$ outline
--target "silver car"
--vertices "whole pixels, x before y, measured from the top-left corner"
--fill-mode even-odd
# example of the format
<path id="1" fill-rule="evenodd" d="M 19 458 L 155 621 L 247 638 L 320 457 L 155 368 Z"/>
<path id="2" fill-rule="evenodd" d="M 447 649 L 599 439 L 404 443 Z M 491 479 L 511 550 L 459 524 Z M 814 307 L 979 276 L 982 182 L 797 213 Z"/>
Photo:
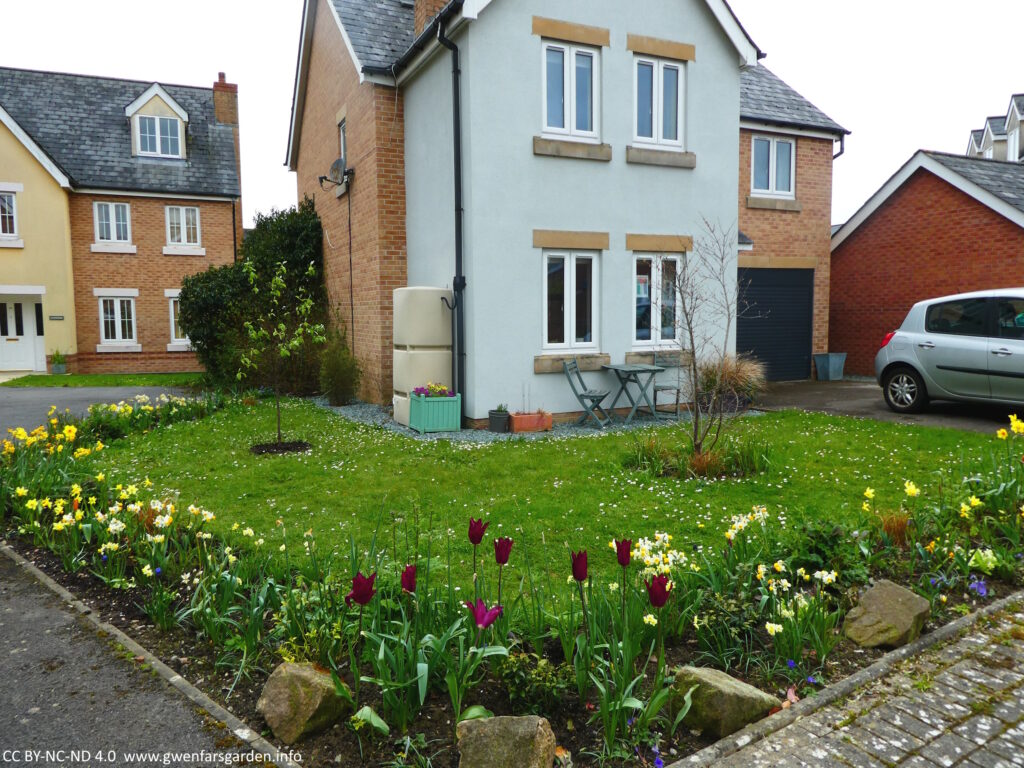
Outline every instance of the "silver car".
<path id="1" fill-rule="evenodd" d="M 967 293 L 922 301 L 912 307 L 899 329 L 886 335 L 875 358 L 875 373 L 887 404 L 894 412 L 919 412 L 932 399 L 999 402 L 1010 404 L 1024 404 L 1024 287 Z"/>

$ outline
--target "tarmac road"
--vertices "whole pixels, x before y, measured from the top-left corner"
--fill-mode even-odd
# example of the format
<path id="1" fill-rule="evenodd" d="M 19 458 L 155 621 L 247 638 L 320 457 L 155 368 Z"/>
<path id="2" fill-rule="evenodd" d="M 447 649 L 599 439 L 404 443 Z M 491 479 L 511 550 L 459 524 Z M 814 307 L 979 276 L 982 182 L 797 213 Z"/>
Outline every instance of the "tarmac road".
<path id="1" fill-rule="evenodd" d="M 54 404 L 61 411 L 67 407 L 74 414 L 81 416 L 86 414 L 90 405 L 97 403 L 114 403 L 132 398 L 139 394 L 144 394 L 154 399 L 162 393 L 184 396 L 188 394 L 185 390 L 171 387 L 4 387 L 0 389 L 0 439 L 7 436 L 8 428 L 23 427 L 29 430 L 46 422 L 48 410 Z"/>

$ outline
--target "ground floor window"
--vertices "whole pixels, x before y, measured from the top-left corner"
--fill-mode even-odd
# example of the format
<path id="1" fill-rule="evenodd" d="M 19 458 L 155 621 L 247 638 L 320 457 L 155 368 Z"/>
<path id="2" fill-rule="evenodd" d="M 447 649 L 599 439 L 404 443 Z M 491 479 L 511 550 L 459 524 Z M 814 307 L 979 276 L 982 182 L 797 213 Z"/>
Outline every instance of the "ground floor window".
<path id="1" fill-rule="evenodd" d="M 180 309 L 179 299 L 176 297 L 170 297 L 169 302 L 170 325 L 171 331 L 171 343 L 189 344 L 189 340 L 181 328 L 179 315 Z"/>
<path id="2" fill-rule="evenodd" d="M 597 254 L 593 252 L 549 251 L 544 256 L 544 345 L 549 348 L 591 348 L 597 346 L 597 283 L 598 263 Z"/>
<path id="3" fill-rule="evenodd" d="M 634 280 L 635 312 L 634 341 L 639 345 L 664 345 L 675 344 L 680 335 L 680 322 L 678 282 L 681 266 L 681 256 L 672 254 L 637 254 L 635 258 Z"/>
<path id="4" fill-rule="evenodd" d="M 105 344 L 127 343 L 134 343 L 136 338 L 135 317 L 135 298 L 117 297 L 99 297 L 102 340 Z"/>

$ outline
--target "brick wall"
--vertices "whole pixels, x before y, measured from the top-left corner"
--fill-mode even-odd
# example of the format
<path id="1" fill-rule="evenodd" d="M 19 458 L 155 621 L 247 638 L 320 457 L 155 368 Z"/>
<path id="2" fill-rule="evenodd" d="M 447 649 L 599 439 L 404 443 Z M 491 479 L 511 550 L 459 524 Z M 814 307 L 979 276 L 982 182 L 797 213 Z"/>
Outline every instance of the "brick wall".
<path id="1" fill-rule="evenodd" d="M 832 254 L 830 338 L 831 350 L 848 352 L 847 372 L 873 376 L 875 354 L 884 335 L 898 328 L 911 306 L 920 300 L 967 291 L 1019 285 L 1024 281 L 1024 230 L 927 171 L 919 170 Z"/>
<path id="2" fill-rule="evenodd" d="M 389 87 L 359 82 L 358 74 L 329 8 L 320 0 L 315 23 L 297 165 L 298 196 L 312 196 L 324 227 L 324 272 L 329 301 L 338 321 L 348 327 L 348 338 L 364 372 L 359 397 L 372 402 L 390 403 L 392 392 L 392 290 L 406 284 L 406 264 L 403 107 L 401 95 Z M 339 156 L 338 121 L 345 115 L 348 165 L 356 171 L 347 193 L 338 199 L 333 188 L 321 189 L 318 180 Z"/>
<path id="3" fill-rule="evenodd" d="M 213 94 L 215 118 L 219 123 L 233 125 L 233 130 L 235 161 L 239 184 L 241 190 L 240 135 L 238 108 L 238 84 L 227 82 L 225 73 L 219 72 L 217 81 L 213 85 Z M 240 238 L 243 231 L 242 210 L 241 200 L 238 199 L 235 210 L 236 230 Z"/>
<path id="4" fill-rule="evenodd" d="M 183 277 L 206 270 L 209 266 L 228 264 L 234 260 L 234 235 L 231 203 L 72 193 L 69 201 L 78 351 L 73 368 L 79 372 L 169 372 L 202 370 L 192 352 L 167 352 L 170 335 L 169 304 L 163 290 L 179 288 Z M 134 288 L 140 291 L 135 303 L 137 341 L 143 347 L 140 353 L 96 353 L 96 346 L 100 341 L 99 300 L 93 294 L 93 288 Z M 137 254 L 92 253 L 90 247 L 94 241 L 93 201 L 129 203 L 132 241 L 137 248 Z M 200 207 L 201 244 L 206 250 L 206 256 L 163 255 L 166 243 L 165 207 L 168 203 Z"/>
<path id="5" fill-rule="evenodd" d="M 444 8 L 448 0 L 415 0 L 414 16 L 415 34 L 419 35 L 427 25 L 432 18 L 436 16 L 438 12 Z"/>
<path id="6" fill-rule="evenodd" d="M 751 194 L 751 164 L 753 131 L 740 130 L 739 228 L 754 241 L 753 251 L 740 253 L 740 265 L 773 268 L 806 267 L 804 260 L 813 260 L 815 267 L 814 304 L 813 353 L 828 351 L 830 242 L 831 226 L 833 142 L 829 140 L 801 137 L 787 137 L 796 139 L 796 201 L 801 207 L 800 212 L 748 208 L 747 199 Z"/>

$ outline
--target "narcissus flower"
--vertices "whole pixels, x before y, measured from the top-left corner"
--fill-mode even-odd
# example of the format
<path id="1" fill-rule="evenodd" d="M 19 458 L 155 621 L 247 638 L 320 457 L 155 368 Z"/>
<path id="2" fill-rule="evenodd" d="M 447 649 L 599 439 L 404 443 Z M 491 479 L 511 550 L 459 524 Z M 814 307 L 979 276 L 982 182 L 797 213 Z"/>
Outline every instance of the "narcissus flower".
<path id="1" fill-rule="evenodd" d="M 652 614 L 646 614 L 643 619 L 644 623 L 650 626 L 657 626 L 659 620 Z"/>
<path id="2" fill-rule="evenodd" d="M 494 540 L 494 547 L 496 563 L 501 566 L 507 565 L 514 542 L 511 538 L 505 537 L 500 537 Z"/>
<path id="3" fill-rule="evenodd" d="M 765 628 L 769 635 L 773 637 L 777 634 L 783 631 L 783 625 L 776 623 L 769 622 L 765 624 Z"/>
<path id="4" fill-rule="evenodd" d="M 983 505 L 983 502 L 975 496 L 973 494 L 968 501 L 969 505 L 973 508 L 978 507 Z"/>
<path id="5" fill-rule="evenodd" d="M 471 543 L 475 546 L 480 544 L 490 522 L 484 522 L 482 518 L 478 520 L 470 518 L 468 530 L 468 536 Z"/>
<path id="6" fill-rule="evenodd" d="M 482 630 L 491 626 L 503 612 L 502 606 L 496 605 L 489 610 L 482 599 L 477 599 L 475 603 L 468 601 L 464 602 L 465 607 L 469 610 L 476 624 L 477 628 Z"/>
<path id="7" fill-rule="evenodd" d="M 570 552 L 572 571 L 572 576 L 575 581 L 580 582 L 586 581 L 588 573 L 588 559 L 586 550 L 582 550 L 578 552 Z"/>
<path id="8" fill-rule="evenodd" d="M 649 581 L 645 581 L 651 606 L 655 608 L 662 608 L 667 602 L 672 585 L 667 575 L 663 574 L 657 574 Z"/>
<path id="9" fill-rule="evenodd" d="M 352 589 L 345 598 L 346 605 L 350 605 L 354 602 L 361 606 L 367 605 L 376 593 L 374 586 L 377 573 L 373 573 L 367 579 L 360 571 L 352 578 Z"/>
<path id="10" fill-rule="evenodd" d="M 872 487 L 867 487 L 864 492 L 864 497 L 869 500 L 874 499 L 875 495 L 875 491 Z"/>
<path id="11" fill-rule="evenodd" d="M 416 579 L 417 571 L 415 563 L 406 566 L 402 573 L 400 578 L 402 590 L 410 594 L 415 594 L 416 590 Z"/>
<path id="12" fill-rule="evenodd" d="M 920 490 L 914 482 L 907 480 L 904 486 L 904 491 L 907 496 L 912 498 L 916 497 L 920 495 Z"/>
<path id="13" fill-rule="evenodd" d="M 1000 428 L 996 433 L 997 438 L 1001 440 L 1006 440 L 1008 437 L 1008 431 L 1004 428 Z"/>

